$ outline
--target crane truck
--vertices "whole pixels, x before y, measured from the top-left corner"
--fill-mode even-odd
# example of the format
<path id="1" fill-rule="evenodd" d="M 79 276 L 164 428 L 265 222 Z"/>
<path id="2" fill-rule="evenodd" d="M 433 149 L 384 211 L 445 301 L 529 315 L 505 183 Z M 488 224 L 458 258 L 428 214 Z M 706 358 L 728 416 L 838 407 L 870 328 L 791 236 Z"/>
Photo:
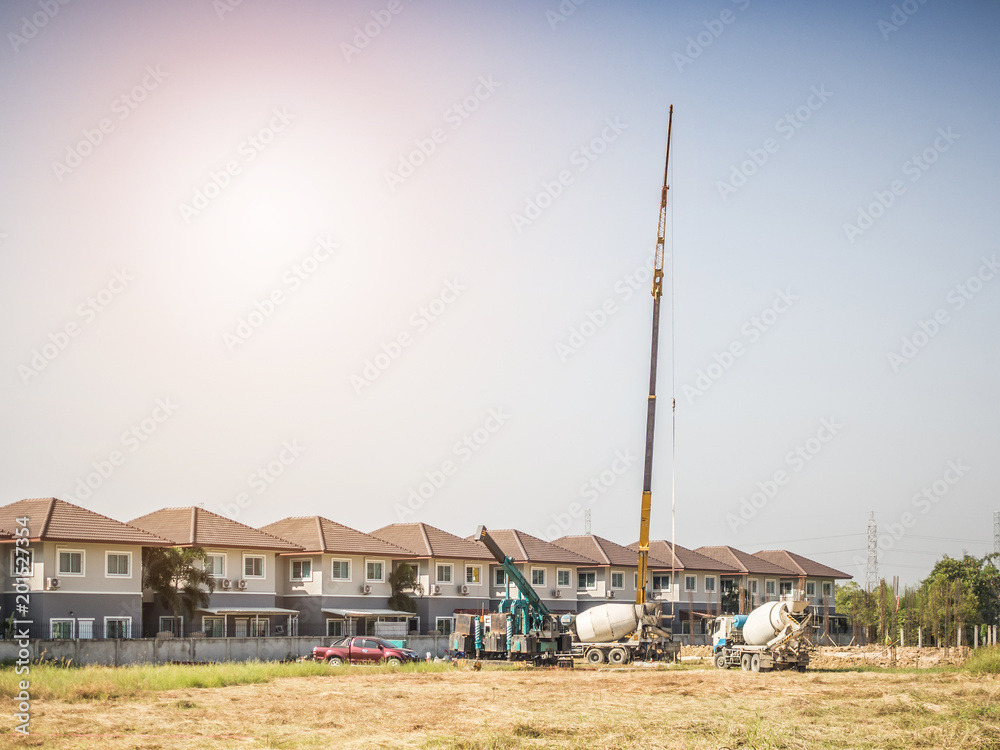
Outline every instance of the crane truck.
<path id="1" fill-rule="evenodd" d="M 743 671 L 764 672 L 793 669 L 805 671 L 809 662 L 808 641 L 805 636 L 811 615 L 804 612 L 808 605 L 800 593 L 787 594 L 777 601 L 768 602 L 756 608 L 747 615 L 726 615 L 715 618 L 711 625 L 713 644 L 713 659 L 716 667 L 723 669 L 739 666 Z"/>

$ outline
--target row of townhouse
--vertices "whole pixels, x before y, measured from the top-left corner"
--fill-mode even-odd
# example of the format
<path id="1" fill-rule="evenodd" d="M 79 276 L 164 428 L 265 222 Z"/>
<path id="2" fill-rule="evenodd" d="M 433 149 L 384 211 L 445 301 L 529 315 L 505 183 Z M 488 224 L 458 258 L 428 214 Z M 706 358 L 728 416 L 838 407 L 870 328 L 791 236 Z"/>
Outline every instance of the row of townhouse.
<path id="1" fill-rule="evenodd" d="M 1 614 L 32 621 L 35 637 L 76 638 L 131 638 L 169 632 L 178 635 L 202 634 L 206 637 L 261 637 L 281 635 L 343 635 L 363 633 L 399 638 L 409 633 L 450 632 L 457 614 L 495 610 L 501 599 L 517 593 L 484 545 L 423 523 L 396 523 L 365 533 L 320 516 L 290 517 L 256 529 L 195 506 L 162 509 L 123 523 L 56 498 L 25 500 L 0 507 L 0 540 L 10 545 Z M 660 540 L 650 543 L 648 599 L 661 602 L 677 633 L 704 633 L 704 619 L 732 605 L 741 590 L 748 608 L 794 589 L 803 590 L 817 612 L 832 616 L 834 582 L 851 576 L 787 551 L 762 551 L 752 555 L 730 547 L 703 547 L 692 550 Z M 577 613 L 610 600 L 635 601 L 637 582 L 637 544 L 626 547 L 595 535 L 568 535 L 549 542 L 512 528 L 489 532 L 554 613 Z M 207 554 L 204 566 L 217 582 L 208 604 L 191 614 L 171 612 L 151 591 L 142 589 L 142 551 L 145 547 L 201 547 Z M 417 612 L 391 607 L 390 575 L 402 565 L 411 566 L 421 590 L 413 599 Z M 22 591 L 31 599 L 27 614 L 18 611 Z"/>

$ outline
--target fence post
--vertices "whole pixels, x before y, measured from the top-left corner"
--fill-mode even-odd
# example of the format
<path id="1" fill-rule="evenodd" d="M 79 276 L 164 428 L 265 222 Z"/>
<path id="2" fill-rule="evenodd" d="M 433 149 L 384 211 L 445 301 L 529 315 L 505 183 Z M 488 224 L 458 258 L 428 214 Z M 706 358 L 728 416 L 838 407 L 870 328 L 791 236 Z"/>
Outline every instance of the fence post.
<path id="1" fill-rule="evenodd" d="M 899 635 L 900 645 L 901 647 L 905 647 L 904 633 L 904 630 L 901 626 L 899 630 Z"/>
<path id="2" fill-rule="evenodd" d="M 980 628 L 977 624 L 974 631 L 974 648 L 978 650 L 979 644 L 979 632 Z"/>
<path id="3" fill-rule="evenodd" d="M 918 626 L 918 648 L 922 648 L 923 646 L 922 630 L 922 626 Z"/>

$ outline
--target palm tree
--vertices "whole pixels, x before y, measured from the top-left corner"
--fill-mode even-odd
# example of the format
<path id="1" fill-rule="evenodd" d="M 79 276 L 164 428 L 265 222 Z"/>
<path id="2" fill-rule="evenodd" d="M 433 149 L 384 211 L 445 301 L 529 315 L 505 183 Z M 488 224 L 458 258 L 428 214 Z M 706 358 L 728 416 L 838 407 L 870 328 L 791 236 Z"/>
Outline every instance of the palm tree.
<path id="1" fill-rule="evenodd" d="M 173 612 L 175 625 L 179 622 L 179 616 L 182 611 L 191 619 L 196 608 L 208 606 L 210 595 L 215 590 L 215 580 L 203 567 L 206 557 L 205 549 L 198 547 L 183 548 L 175 547 L 166 548 L 148 547 L 142 549 L 142 586 L 158 595 L 163 606 Z"/>

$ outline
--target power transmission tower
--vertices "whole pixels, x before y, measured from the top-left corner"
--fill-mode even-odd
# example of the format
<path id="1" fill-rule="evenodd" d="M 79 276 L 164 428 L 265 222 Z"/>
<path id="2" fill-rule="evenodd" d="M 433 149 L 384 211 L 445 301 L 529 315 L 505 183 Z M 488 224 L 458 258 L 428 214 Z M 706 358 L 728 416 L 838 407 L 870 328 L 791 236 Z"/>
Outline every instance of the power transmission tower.
<path id="1" fill-rule="evenodd" d="M 585 513 L 584 533 L 587 535 L 591 535 L 591 510 L 586 508 Z"/>
<path id="2" fill-rule="evenodd" d="M 865 589 L 870 592 L 874 590 L 878 585 L 878 565 L 877 554 L 878 550 L 877 541 L 877 527 L 875 519 L 874 510 L 870 514 L 870 518 L 868 526 L 868 554 Z"/>

